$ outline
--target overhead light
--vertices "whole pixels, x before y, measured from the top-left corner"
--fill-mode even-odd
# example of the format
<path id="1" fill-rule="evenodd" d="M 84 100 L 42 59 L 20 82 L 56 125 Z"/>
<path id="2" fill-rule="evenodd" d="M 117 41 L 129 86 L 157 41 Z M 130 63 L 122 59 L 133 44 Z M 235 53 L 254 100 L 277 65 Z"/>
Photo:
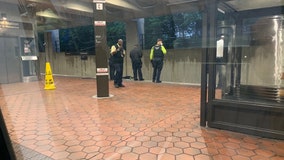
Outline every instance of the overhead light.
<path id="1" fill-rule="evenodd" d="M 45 9 L 47 10 L 37 12 L 36 15 L 37 16 L 45 17 L 49 18 L 60 19 L 64 19 L 64 18 L 59 16 L 56 14 L 50 9 Z"/>
<path id="2" fill-rule="evenodd" d="M 93 13 L 93 9 L 91 5 L 90 7 L 90 5 L 86 3 L 74 2 L 65 2 L 64 7 L 66 8 L 75 10 L 80 11 L 91 13 Z"/>
<path id="3" fill-rule="evenodd" d="M 225 11 L 219 8 L 218 7 L 218 11 L 224 14 L 225 14 Z"/>
<path id="4" fill-rule="evenodd" d="M 1 13 L 2 20 L 5 21 L 7 20 L 7 16 L 6 13 Z"/>
<path id="5" fill-rule="evenodd" d="M 181 0 L 177 0 L 175 1 L 169 1 L 169 4 L 168 2 L 167 6 L 176 5 L 181 5 L 187 3 L 197 2 L 199 0 L 185 0 L 187 1 Z"/>

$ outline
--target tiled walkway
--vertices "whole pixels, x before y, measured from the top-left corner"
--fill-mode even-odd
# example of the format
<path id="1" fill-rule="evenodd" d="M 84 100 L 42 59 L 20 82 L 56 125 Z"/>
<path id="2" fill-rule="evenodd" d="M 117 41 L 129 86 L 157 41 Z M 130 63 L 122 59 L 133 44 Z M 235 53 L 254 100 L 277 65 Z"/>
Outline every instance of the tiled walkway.
<path id="1" fill-rule="evenodd" d="M 124 80 L 125 88 L 114 88 L 110 81 L 110 93 L 114 97 L 103 99 L 96 99 L 96 81 L 92 79 L 53 77 L 56 84 L 56 90 L 44 90 L 44 81 L 1 85 L 0 94 L 0 103 L 18 160 L 53 160 L 154 160 L 284 160 L 284 141 L 268 139 L 232 132 L 200 127 L 199 120 L 200 88 L 192 86 L 162 83 L 158 84 L 150 82 L 136 82 L 128 80 Z"/>

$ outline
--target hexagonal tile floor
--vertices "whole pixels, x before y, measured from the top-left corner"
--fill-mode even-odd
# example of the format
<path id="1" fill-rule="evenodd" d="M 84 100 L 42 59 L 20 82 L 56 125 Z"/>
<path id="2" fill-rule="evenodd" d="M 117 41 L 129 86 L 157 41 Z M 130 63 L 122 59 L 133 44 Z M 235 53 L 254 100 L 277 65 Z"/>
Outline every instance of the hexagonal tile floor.
<path id="1" fill-rule="evenodd" d="M 199 114 L 200 88 L 187 85 L 145 82 L 124 81 L 125 88 L 113 88 L 113 82 L 109 82 L 110 93 L 113 97 L 100 99 L 94 98 L 96 94 L 96 81 L 92 79 L 53 77 L 56 85 L 56 90 L 44 90 L 43 81 L 24 83 L 2 84 L 0 91 L 0 104 L 13 145 L 18 160 L 77 160 L 81 159 L 96 160 L 196 160 L 284 160 L 284 141 L 269 139 L 209 128 L 199 127 Z"/>

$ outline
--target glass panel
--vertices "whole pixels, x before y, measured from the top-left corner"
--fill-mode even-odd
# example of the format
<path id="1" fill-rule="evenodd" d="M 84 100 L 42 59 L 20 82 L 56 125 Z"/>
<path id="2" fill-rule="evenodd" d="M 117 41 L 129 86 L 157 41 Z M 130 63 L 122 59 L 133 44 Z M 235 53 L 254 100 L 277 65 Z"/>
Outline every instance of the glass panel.
<path id="1" fill-rule="evenodd" d="M 248 48 L 244 49 L 243 54 L 242 61 L 246 64 L 245 67 L 242 67 L 241 78 L 240 93 L 245 95 L 248 97 L 265 100 L 271 100 L 283 103 L 284 99 L 284 95 L 282 94 L 284 86 L 284 82 L 282 77 L 283 73 L 283 68 L 284 64 L 283 57 L 283 16 L 279 15 L 280 16 L 264 17 L 252 19 L 248 19 L 244 21 L 244 25 L 250 26 L 251 45 Z"/>
<path id="2" fill-rule="evenodd" d="M 220 99 L 225 99 L 246 100 L 258 102 L 268 102 L 284 103 L 284 81 L 283 76 L 284 72 L 283 29 L 283 15 L 278 15 L 274 16 L 267 16 L 242 19 L 242 26 L 238 26 L 242 33 L 238 34 L 235 33 L 235 25 L 233 24 L 226 28 L 219 24 L 216 46 L 217 46 L 216 53 L 216 90 L 215 98 Z M 236 44 L 236 39 L 243 40 L 242 43 Z M 231 33 L 229 34 L 223 34 L 225 33 Z"/>
<path id="3" fill-rule="evenodd" d="M 283 43 L 282 36 L 282 21 L 284 20 L 279 17 L 264 17 L 266 18 L 252 19 L 254 20 L 249 19 L 244 23 L 251 26 L 251 34 L 252 42 L 249 48 L 249 53 L 244 57 L 246 62 L 248 63 L 247 68 L 243 68 L 244 75 L 242 80 L 242 84 L 262 86 L 277 87 L 283 86 L 283 83 L 281 83 L 281 79 L 283 66 L 283 57 L 282 59 L 283 52 L 282 48 Z"/>
<path id="4" fill-rule="evenodd" d="M 216 77 L 216 86 L 215 84 L 216 89 L 215 98 L 220 99 L 225 96 L 231 95 L 233 91 L 232 88 L 235 84 L 233 77 L 235 76 L 234 74 L 234 70 L 236 66 L 234 65 L 235 59 L 235 52 L 234 48 L 235 42 L 235 31 L 236 33 L 235 21 L 231 15 L 232 15 L 230 11 L 226 11 L 226 12 L 220 9 L 218 9 L 218 21 L 217 25 L 216 56 L 216 63 L 215 67 Z"/>

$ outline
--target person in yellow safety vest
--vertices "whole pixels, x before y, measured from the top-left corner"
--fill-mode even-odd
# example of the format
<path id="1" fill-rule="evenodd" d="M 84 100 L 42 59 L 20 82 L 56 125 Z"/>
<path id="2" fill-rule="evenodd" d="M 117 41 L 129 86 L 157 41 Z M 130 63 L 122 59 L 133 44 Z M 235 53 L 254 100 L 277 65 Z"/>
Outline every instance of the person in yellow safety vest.
<path id="1" fill-rule="evenodd" d="M 157 83 L 161 83 L 160 77 L 163 66 L 163 62 L 164 56 L 167 52 L 164 46 L 163 45 L 162 39 L 158 38 L 157 41 L 156 45 L 155 45 L 151 48 L 150 55 L 150 60 L 152 64 L 153 69 L 153 73 L 152 82 Z"/>

